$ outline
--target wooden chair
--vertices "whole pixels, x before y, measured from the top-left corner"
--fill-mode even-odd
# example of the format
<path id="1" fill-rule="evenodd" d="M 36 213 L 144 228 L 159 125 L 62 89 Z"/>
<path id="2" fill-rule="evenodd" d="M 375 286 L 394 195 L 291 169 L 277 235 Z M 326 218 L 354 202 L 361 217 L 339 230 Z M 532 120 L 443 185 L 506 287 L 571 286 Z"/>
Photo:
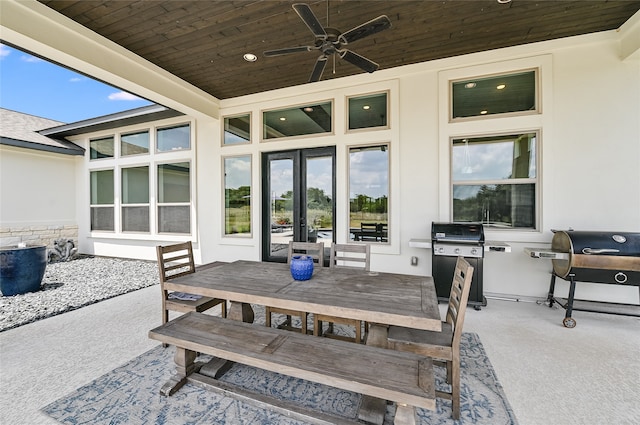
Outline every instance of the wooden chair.
<path id="1" fill-rule="evenodd" d="M 447 370 L 447 381 L 451 386 L 451 393 L 436 391 L 436 396 L 452 400 L 452 415 L 455 420 L 460 419 L 460 343 L 467 304 L 474 269 L 463 257 L 458 257 L 455 269 L 448 307 L 445 320 L 442 324 L 442 332 L 436 332 L 412 329 L 390 325 L 388 339 L 390 348 L 419 354 L 444 362 Z"/>
<path id="2" fill-rule="evenodd" d="M 314 335 L 319 336 L 323 336 L 355 342 L 362 343 L 362 322 L 359 320 L 326 315 L 324 314 L 314 314 Z M 360 244 L 356 245 L 348 244 L 338 244 L 332 243 L 330 257 L 330 267 L 345 267 L 358 268 L 370 271 L 370 244 Z M 333 325 L 337 323 L 352 326 L 355 328 L 355 338 L 350 338 L 345 336 L 337 335 L 333 332 Z M 328 322 L 328 328 L 326 332 L 322 332 L 323 326 L 323 322 Z M 369 325 L 365 324 L 365 333 Z"/>
<path id="3" fill-rule="evenodd" d="M 302 332 L 300 333 L 307 334 L 308 330 L 307 322 L 309 313 L 306 312 L 265 306 L 265 327 L 271 327 L 271 315 L 274 313 L 286 315 L 285 321 L 277 326 L 278 328 Z M 292 256 L 299 254 L 305 254 L 313 257 L 317 267 L 323 267 L 324 263 L 324 243 L 299 242 L 289 241 L 287 263 L 290 263 Z M 292 316 L 300 317 L 302 327 L 298 328 L 292 325 Z"/>
<path id="4" fill-rule="evenodd" d="M 191 241 L 167 246 L 156 246 L 157 257 L 160 279 L 160 285 L 162 293 L 162 324 L 166 323 L 169 319 L 169 311 L 176 311 L 184 313 L 192 311 L 202 312 L 220 304 L 222 317 L 226 317 L 227 313 L 227 309 L 226 300 L 168 291 L 165 287 L 165 283 L 169 280 L 182 276 L 197 272 L 194 261 Z M 215 262 L 199 267 L 198 269 L 216 266 Z"/>

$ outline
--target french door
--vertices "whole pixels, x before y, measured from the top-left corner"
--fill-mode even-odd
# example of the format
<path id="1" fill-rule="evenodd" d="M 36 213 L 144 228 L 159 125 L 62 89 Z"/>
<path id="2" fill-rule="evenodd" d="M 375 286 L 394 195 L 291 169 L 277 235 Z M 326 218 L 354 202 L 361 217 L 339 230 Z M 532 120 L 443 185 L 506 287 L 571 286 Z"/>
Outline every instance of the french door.
<path id="1" fill-rule="evenodd" d="M 327 251 L 334 239 L 335 207 L 335 147 L 317 148 L 262 153 L 262 261 L 286 262 L 288 242 L 296 241 L 323 242 Z"/>

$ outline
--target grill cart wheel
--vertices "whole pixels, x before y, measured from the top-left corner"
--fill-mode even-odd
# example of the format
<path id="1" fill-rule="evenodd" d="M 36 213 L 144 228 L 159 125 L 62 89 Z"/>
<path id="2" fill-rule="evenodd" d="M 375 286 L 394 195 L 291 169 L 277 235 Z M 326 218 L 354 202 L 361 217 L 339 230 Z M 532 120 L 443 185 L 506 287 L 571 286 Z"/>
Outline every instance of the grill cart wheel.
<path id="1" fill-rule="evenodd" d="M 571 317 L 565 317 L 563 320 L 563 325 L 568 328 L 573 328 L 577 325 L 576 320 Z"/>

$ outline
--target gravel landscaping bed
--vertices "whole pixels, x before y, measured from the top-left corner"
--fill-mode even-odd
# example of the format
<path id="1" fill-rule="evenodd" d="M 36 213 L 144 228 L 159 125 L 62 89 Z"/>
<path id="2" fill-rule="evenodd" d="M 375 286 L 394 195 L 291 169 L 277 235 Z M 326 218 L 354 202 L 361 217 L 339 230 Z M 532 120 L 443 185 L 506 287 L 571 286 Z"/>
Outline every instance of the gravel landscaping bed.
<path id="1" fill-rule="evenodd" d="M 40 291 L 7 297 L 0 297 L 0 332 L 72 310 L 129 292 L 159 283 L 156 262 L 99 257 L 86 257 L 71 261 L 48 264 L 45 272 Z"/>

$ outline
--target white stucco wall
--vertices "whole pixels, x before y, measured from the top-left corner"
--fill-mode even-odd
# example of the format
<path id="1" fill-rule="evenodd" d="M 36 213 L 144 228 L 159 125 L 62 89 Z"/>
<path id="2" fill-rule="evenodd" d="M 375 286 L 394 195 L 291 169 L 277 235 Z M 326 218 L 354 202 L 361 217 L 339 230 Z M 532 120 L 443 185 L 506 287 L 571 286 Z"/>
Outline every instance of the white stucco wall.
<path id="1" fill-rule="evenodd" d="M 0 145 L 0 224 L 2 245 L 14 245 L 18 240 L 36 243 L 61 236 L 76 238 L 76 164 L 81 161 L 81 157 L 41 152 L 29 149 Z"/>

